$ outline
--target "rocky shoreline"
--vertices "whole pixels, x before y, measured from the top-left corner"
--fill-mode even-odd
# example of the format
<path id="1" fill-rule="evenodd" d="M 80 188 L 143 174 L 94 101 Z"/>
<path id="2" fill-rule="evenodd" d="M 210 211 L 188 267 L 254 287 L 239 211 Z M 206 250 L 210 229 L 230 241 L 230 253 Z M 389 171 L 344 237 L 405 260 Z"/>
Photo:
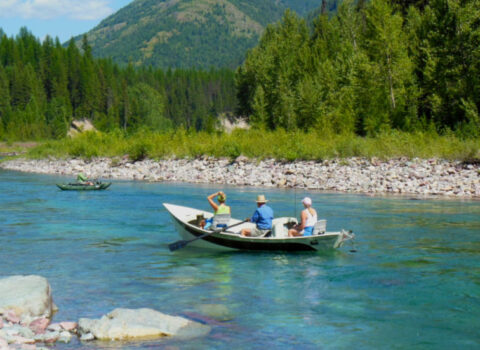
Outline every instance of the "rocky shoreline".
<path id="1" fill-rule="evenodd" d="M 44 277 L 33 275 L 17 275 L 0 279 L 0 349 L 46 350 L 56 343 L 69 343 L 74 337 L 78 337 L 79 341 L 86 342 L 97 340 L 108 341 L 127 341 L 160 339 L 166 337 L 174 337 L 180 339 L 190 339 L 206 336 L 211 330 L 211 326 L 178 316 L 171 316 L 149 308 L 133 309 L 117 308 L 98 319 L 81 318 L 76 322 L 68 321 L 51 323 L 57 308 L 53 301 L 50 284 Z"/>
<path id="2" fill-rule="evenodd" d="M 462 198 L 480 198 L 480 165 L 476 163 L 467 164 L 463 162 L 438 159 L 411 159 L 403 158 L 388 160 L 358 158 L 326 160 L 322 162 L 308 161 L 282 162 L 271 159 L 261 160 L 249 159 L 241 156 L 234 160 L 203 157 L 196 159 L 187 159 L 145 160 L 132 162 L 126 157 L 121 159 L 97 158 L 91 160 L 75 159 L 46 159 L 40 160 L 18 159 L 8 160 L 0 163 L 0 167 L 4 169 L 36 173 L 74 176 L 81 171 L 91 178 L 202 183 L 247 186 L 291 188 L 298 188 L 310 190 L 373 194 L 404 194 L 420 196 L 446 196 Z"/>

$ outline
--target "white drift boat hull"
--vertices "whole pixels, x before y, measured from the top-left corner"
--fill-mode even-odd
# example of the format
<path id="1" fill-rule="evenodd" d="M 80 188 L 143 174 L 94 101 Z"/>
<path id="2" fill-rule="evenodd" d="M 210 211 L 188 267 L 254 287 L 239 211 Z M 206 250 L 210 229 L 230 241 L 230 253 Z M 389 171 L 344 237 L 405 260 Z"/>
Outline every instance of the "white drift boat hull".
<path id="1" fill-rule="evenodd" d="M 244 228 L 253 228 L 255 224 L 249 223 L 244 223 L 224 232 L 213 233 L 191 243 L 192 246 L 220 250 L 239 250 L 262 251 L 320 251 L 333 249 L 341 247 L 346 241 L 354 238 L 354 234 L 343 230 L 339 232 L 327 232 L 321 235 L 294 237 L 286 237 L 287 228 L 283 224 L 297 220 L 294 218 L 278 218 L 273 221 L 274 228 L 272 237 L 243 237 L 239 235 L 240 231 Z M 198 215 L 202 215 L 206 218 L 212 217 L 212 213 L 192 208 L 164 203 L 163 205 L 172 216 L 175 226 L 182 239 L 189 240 L 211 232 L 203 229 L 195 224 Z M 240 222 L 240 220 L 232 218 L 228 225 L 229 226 Z"/>

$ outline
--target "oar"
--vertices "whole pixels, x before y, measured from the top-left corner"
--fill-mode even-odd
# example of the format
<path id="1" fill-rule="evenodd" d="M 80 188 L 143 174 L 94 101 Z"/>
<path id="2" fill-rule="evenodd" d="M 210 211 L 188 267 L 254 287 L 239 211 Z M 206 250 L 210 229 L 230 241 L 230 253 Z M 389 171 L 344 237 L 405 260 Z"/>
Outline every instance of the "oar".
<path id="1" fill-rule="evenodd" d="M 245 220 L 227 227 L 212 231 L 199 236 L 189 240 L 180 240 L 171 244 L 168 245 L 170 251 L 174 251 L 180 249 L 184 247 L 190 243 L 199 239 L 201 239 L 213 234 L 221 232 L 244 223 L 248 221 L 249 220 Z"/>

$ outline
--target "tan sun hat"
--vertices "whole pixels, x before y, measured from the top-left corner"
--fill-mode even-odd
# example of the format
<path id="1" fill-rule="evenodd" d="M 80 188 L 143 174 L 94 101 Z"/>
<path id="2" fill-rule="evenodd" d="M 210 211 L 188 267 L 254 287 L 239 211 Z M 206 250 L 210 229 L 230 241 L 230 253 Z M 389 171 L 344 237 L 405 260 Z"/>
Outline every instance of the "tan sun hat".
<path id="1" fill-rule="evenodd" d="M 268 202 L 268 199 L 267 201 L 264 195 L 258 195 L 257 198 L 256 202 L 259 203 L 264 203 Z"/>

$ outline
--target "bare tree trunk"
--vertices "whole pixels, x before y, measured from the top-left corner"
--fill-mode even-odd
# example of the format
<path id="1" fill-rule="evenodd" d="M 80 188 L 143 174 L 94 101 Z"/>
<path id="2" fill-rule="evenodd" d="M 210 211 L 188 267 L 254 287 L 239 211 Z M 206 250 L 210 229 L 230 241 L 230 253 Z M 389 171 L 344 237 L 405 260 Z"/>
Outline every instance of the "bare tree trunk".
<path id="1" fill-rule="evenodd" d="M 396 109 L 396 104 L 394 91 L 393 84 L 393 74 L 391 68 L 391 61 L 390 56 L 387 52 L 387 58 L 388 76 L 390 92 L 390 96 L 393 109 Z"/>

